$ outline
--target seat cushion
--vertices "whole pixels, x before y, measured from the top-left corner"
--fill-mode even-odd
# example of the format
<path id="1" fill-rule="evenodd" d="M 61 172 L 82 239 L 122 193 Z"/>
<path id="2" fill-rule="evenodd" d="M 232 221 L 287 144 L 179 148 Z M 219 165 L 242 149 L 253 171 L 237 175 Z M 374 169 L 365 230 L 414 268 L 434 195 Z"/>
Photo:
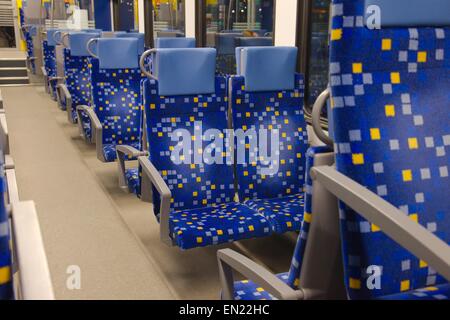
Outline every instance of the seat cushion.
<path id="1" fill-rule="evenodd" d="M 269 221 L 272 231 L 278 233 L 284 233 L 290 231 L 299 231 L 302 223 L 304 211 L 304 198 L 303 194 L 296 195 L 279 198 L 264 200 L 248 200 L 243 203 L 248 206 L 248 207 L 262 214 Z"/>
<path id="2" fill-rule="evenodd" d="M 116 144 L 104 144 L 103 147 L 103 152 L 104 158 L 106 162 L 113 162 L 115 161 L 117 157 L 116 152 Z M 131 146 L 139 150 L 140 150 L 140 144 L 138 143 L 133 143 L 135 144 L 131 144 Z M 132 159 L 127 159 L 130 160 L 134 160 Z"/>
<path id="3" fill-rule="evenodd" d="M 134 168 L 130 169 L 126 169 L 125 174 L 127 181 L 128 186 L 130 191 L 135 194 L 138 195 L 140 194 L 140 188 L 139 169 L 137 168 Z"/>
<path id="4" fill-rule="evenodd" d="M 240 281 L 234 283 L 234 288 L 235 294 L 234 299 L 237 300 L 276 300 L 273 296 L 253 282 L 248 280 Z M 276 276 L 284 282 L 287 282 L 288 277 L 288 273 L 283 273 Z"/>
<path id="5" fill-rule="evenodd" d="M 442 284 L 444 285 L 430 287 L 409 291 L 402 293 L 382 297 L 379 299 L 386 300 L 450 300 L 450 284 Z"/>
<path id="6" fill-rule="evenodd" d="M 190 249 L 198 247 L 202 247 L 246 239 L 267 236 L 270 234 L 270 226 L 267 220 L 264 216 L 244 205 L 237 203 L 228 203 L 228 204 L 175 212 L 171 213 L 169 225 L 170 233 L 177 246 L 183 249 Z"/>

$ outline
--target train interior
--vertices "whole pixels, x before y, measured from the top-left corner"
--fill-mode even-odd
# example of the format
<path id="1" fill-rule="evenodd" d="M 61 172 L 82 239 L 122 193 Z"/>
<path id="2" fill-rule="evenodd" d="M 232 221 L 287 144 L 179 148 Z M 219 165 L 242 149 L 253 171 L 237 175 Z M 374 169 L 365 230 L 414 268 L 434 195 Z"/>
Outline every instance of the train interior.
<path id="1" fill-rule="evenodd" d="M 5 17 L 0 16 L 0 173 L 2 197 L 0 203 L 0 300 L 373 300 L 450 300 L 450 111 L 450 1 L 444 0 L 14 0 L 0 2 Z"/>

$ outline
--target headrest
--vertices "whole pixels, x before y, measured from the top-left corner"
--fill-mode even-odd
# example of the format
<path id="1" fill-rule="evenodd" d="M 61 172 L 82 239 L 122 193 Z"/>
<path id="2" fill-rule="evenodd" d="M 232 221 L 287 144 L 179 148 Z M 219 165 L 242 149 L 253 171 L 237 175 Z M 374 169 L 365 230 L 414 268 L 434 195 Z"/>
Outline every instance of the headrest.
<path id="1" fill-rule="evenodd" d="M 237 61 L 239 75 L 245 76 L 245 83 L 246 91 L 252 92 L 292 90 L 295 88 L 295 76 L 297 60 L 297 55 L 298 49 L 295 47 L 248 47 L 244 48 L 240 48 L 240 53 L 236 56 L 241 61 Z"/>
<path id="2" fill-rule="evenodd" d="M 178 38 L 168 37 L 164 37 L 162 38 L 157 38 L 155 42 L 155 48 L 186 48 L 195 48 L 196 46 L 196 42 L 195 38 Z"/>
<path id="3" fill-rule="evenodd" d="M 54 36 L 57 32 L 61 31 L 61 33 L 58 38 L 60 38 L 63 32 L 68 31 L 70 30 L 66 29 L 63 29 L 49 28 L 51 29 L 47 29 L 47 44 L 50 46 L 56 46 L 57 44 Z"/>
<path id="4" fill-rule="evenodd" d="M 134 38 L 138 39 L 138 52 L 140 56 L 145 50 L 145 35 L 142 33 L 136 33 L 132 32 L 134 33 L 124 33 L 116 34 L 116 37 L 119 38 Z"/>
<path id="5" fill-rule="evenodd" d="M 102 38 L 113 38 L 118 36 L 116 35 L 126 34 L 126 32 L 124 31 L 119 31 L 115 32 L 109 31 L 103 31 L 102 34 Z"/>
<path id="6" fill-rule="evenodd" d="M 70 32 L 68 38 L 69 36 L 69 44 L 70 52 L 72 56 L 90 56 L 89 52 L 87 50 L 87 44 L 91 39 L 95 38 L 99 38 L 101 34 L 100 33 L 90 32 Z"/>
<path id="7" fill-rule="evenodd" d="M 223 55 L 230 54 L 234 54 L 236 46 L 235 42 L 235 38 L 242 37 L 242 33 L 218 33 L 217 36 L 216 41 L 216 45 L 218 53 L 218 54 Z"/>
<path id="8" fill-rule="evenodd" d="M 238 37 L 240 38 L 236 38 L 236 46 L 239 47 L 249 47 L 268 46 L 272 46 L 273 44 L 273 39 L 270 37 Z"/>
<path id="9" fill-rule="evenodd" d="M 139 56 L 138 47 L 138 39 L 134 38 L 102 38 L 97 40 L 97 53 L 99 61 L 99 67 L 102 69 L 116 69 L 139 68 L 138 54 Z"/>
<path id="10" fill-rule="evenodd" d="M 104 31 L 102 29 L 98 29 L 86 28 L 87 29 L 83 29 L 80 31 L 87 32 L 95 32 L 100 33 Z"/>
<path id="11" fill-rule="evenodd" d="M 450 26 L 450 0 L 365 0 L 365 9 L 366 15 L 365 22 L 371 21 L 371 16 L 375 13 L 370 6 L 378 6 L 381 20 L 381 27 L 429 27 Z"/>
<path id="12" fill-rule="evenodd" d="M 35 36 L 37 35 L 37 26 L 35 25 L 30 25 L 29 28 L 29 32 L 30 36 L 34 37 Z"/>
<path id="13" fill-rule="evenodd" d="M 154 76 L 158 79 L 159 89 L 159 95 L 165 96 L 186 95 L 211 94 L 215 93 L 215 78 L 216 50 L 212 48 L 181 48 L 179 49 L 158 49 L 155 55 L 154 70 Z"/>

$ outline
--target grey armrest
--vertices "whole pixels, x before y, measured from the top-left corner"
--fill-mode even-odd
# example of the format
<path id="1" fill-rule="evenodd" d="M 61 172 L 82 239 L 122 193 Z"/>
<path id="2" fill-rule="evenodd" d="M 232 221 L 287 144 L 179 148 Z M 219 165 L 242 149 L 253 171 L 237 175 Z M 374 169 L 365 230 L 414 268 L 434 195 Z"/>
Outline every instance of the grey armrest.
<path id="1" fill-rule="evenodd" d="M 148 153 L 146 152 L 141 151 L 133 147 L 125 145 L 120 145 L 116 147 L 116 149 L 118 162 L 119 178 L 119 186 L 124 189 L 129 187 L 128 186 L 126 176 L 126 167 L 125 162 L 129 159 L 135 159 L 142 156 L 148 156 Z"/>
<path id="2" fill-rule="evenodd" d="M 219 272 L 222 289 L 222 300 L 234 300 L 234 285 L 233 270 L 234 270 L 241 274 L 249 280 L 252 281 L 276 298 L 282 300 L 302 300 L 304 297 L 303 291 L 293 289 L 273 274 L 264 268 L 241 254 L 230 249 L 218 250 L 217 256 L 219 265 Z"/>
<path id="3" fill-rule="evenodd" d="M 65 110 L 69 111 L 72 110 L 72 97 L 70 93 L 65 84 L 60 84 L 56 86 L 56 98 L 60 109 L 64 110 L 64 104 L 63 106 L 62 99 L 63 98 L 64 98 L 66 102 L 65 108 L 67 108 Z"/>
<path id="4" fill-rule="evenodd" d="M 142 156 L 137 159 L 142 170 L 141 197 L 142 200 L 148 202 L 152 202 L 152 187 L 155 187 L 160 196 L 160 236 L 162 241 L 172 247 L 173 243 L 169 233 L 169 223 L 170 207 L 172 195 L 169 188 L 157 170 L 147 157 Z"/>
<path id="5" fill-rule="evenodd" d="M 13 203 L 12 208 L 12 230 L 15 256 L 17 260 L 19 270 L 20 286 L 20 298 L 27 300 L 55 300 L 47 259 L 44 248 L 39 222 L 34 203 L 30 201 L 25 202 Z"/>
<path id="6" fill-rule="evenodd" d="M 102 126 L 102 125 L 95 112 L 91 107 L 85 105 L 81 105 L 76 108 L 78 119 L 78 124 L 80 135 L 84 136 L 86 140 L 92 143 L 96 143 L 97 156 L 101 161 L 105 162 L 103 151 Z M 91 130 L 91 138 L 86 137 L 83 127 L 82 116 L 83 113 L 87 114 L 90 120 Z"/>
<path id="7" fill-rule="evenodd" d="M 43 75 L 44 79 L 44 83 L 45 91 L 46 93 L 50 93 L 49 80 L 49 78 L 46 70 L 44 66 L 42 66 L 41 69 L 41 71 Z"/>
<path id="8" fill-rule="evenodd" d="M 0 113 L 0 147 L 3 151 L 5 155 L 10 153 L 9 146 L 9 139 L 8 128 L 6 119 L 6 115 L 4 113 Z"/>
<path id="9" fill-rule="evenodd" d="M 14 169 L 7 169 L 6 171 L 5 169 L 5 174 L 7 182 L 7 186 L 8 194 L 7 192 L 8 198 L 8 204 L 12 204 L 17 203 L 20 201 L 19 196 L 15 171 Z"/>
<path id="10" fill-rule="evenodd" d="M 343 202 L 362 216 L 367 220 L 381 228 L 383 232 L 406 249 L 419 258 L 425 261 L 441 275 L 450 281 L 450 246 L 430 232 L 422 226 L 412 220 L 401 211 L 363 186 L 354 181 L 342 174 L 332 167 L 325 166 L 312 168 L 311 176 Z"/>

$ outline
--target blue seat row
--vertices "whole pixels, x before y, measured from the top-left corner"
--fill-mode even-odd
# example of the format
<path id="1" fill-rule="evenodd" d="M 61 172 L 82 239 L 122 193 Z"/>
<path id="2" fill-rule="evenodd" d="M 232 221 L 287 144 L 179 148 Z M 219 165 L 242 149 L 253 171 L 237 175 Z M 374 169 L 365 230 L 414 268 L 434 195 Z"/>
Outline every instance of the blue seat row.
<path id="1" fill-rule="evenodd" d="M 435 1 L 435 8 L 426 1 L 332 0 L 332 25 L 330 37 L 330 92 L 332 125 L 329 129 L 334 141 L 337 167 L 317 167 L 307 171 L 314 179 L 313 184 L 326 189 L 340 199 L 337 237 L 331 237 L 330 227 L 320 241 L 323 246 L 329 246 L 328 255 L 341 255 L 336 274 L 346 289 L 340 298 L 361 299 L 409 300 L 450 300 L 450 202 L 446 190 L 450 190 L 448 148 L 450 144 L 449 117 L 450 95 L 449 60 L 450 40 L 450 21 L 447 13 L 450 5 L 447 1 Z M 290 273 L 276 276 L 236 253 L 227 250 L 219 252 L 224 299 L 312 299 L 324 297 L 331 288 L 332 279 L 327 279 L 319 263 L 324 261 L 324 256 L 317 252 L 318 259 L 302 250 L 302 244 L 313 235 L 301 232 L 297 245 Z M 318 221 L 322 220 L 317 228 L 323 228 L 324 213 L 312 206 L 313 218 L 304 219 L 304 225 L 312 221 L 311 228 Z M 247 275 L 250 279 L 232 284 L 232 268 Z M 379 8 L 382 15 L 378 25 L 371 25 L 367 15 L 376 13 Z M 336 240 L 342 242 L 342 249 L 330 250 Z"/>
<path id="2" fill-rule="evenodd" d="M 143 99 L 146 123 L 148 157 L 141 155 L 139 159 L 140 168 L 126 170 L 121 165 L 131 189 L 139 190 L 143 199 L 152 201 L 155 206 L 155 213 L 161 224 L 161 236 L 164 241 L 184 249 L 200 247 L 290 231 L 300 231 L 304 213 L 304 191 L 306 155 L 308 144 L 302 105 L 304 85 L 302 76 L 295 73 L 297 49 L 288 47 L 276 48 L 262 48 L 253 47 L 242 49 L 242 75 L 229 78 L 215 75 L 216 49 L 157 49 L 153 57 L 153 73 L 143 83 Z M 259 132 L 261 128 L 280 133 L 280 150 L 271 164 L 258 156 L 253 162 L 245 161 L 236 165 L 232 156 L 236 151 L 230 140 L 226 142 L 222 151 L 209 150 L 207 140 L 194 135 L 200 123 L 204 130 L 212 129 L 224 132 L 228 129 Z M 178 145 L 173 136 L 179 130 L 189 134 L 192 141 L 199 141 L 190 154 L 181 156 L 194 158 L 188 161 L 177 162 L 172 152 Z M 240 142 L 249 157 L 256 152 L 245 139 Z M 139 155 L 139 150 L 128 150 L 118 149 L 118 153 L 132 156 Z M 203 152 L 214 155 L 215 163 L 208 163 Z M 150 198 L 149 193 L 156 182 L 160 184 Z M 261 60 L 272 61 L 261 67 Z M 235 203 L 236 191 L 240 201 Z M 200 161 L 193 161 L 199 153 Z M 276 55 L 281 59 L 269 59 Z M 119 156 L 122 162 L 127 159 Z M 274 75 L 268 78 L 265 74 Z"/>

